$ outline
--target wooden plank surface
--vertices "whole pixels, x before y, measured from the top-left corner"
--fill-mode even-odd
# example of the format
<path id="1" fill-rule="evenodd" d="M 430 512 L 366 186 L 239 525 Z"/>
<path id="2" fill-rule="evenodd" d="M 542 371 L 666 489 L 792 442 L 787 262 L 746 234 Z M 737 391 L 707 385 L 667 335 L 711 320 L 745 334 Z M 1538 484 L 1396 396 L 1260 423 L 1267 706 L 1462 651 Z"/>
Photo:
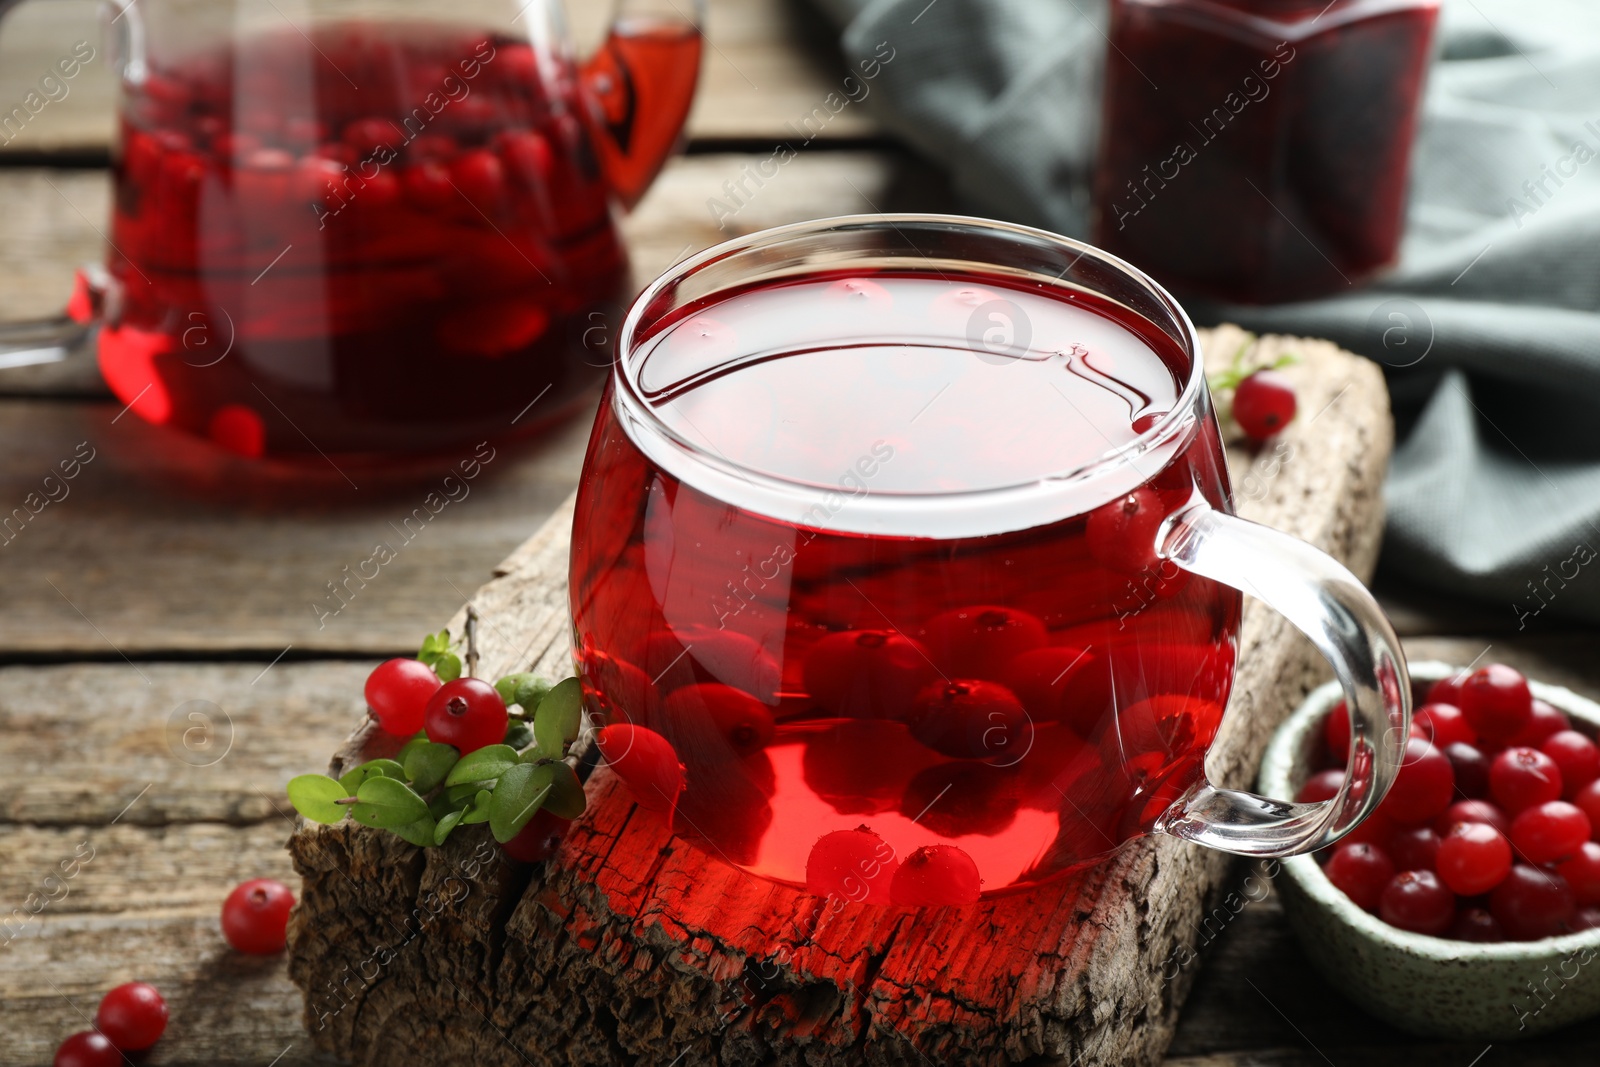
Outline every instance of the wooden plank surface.
<path id="1" fill-rule="evenodd" d="M 710 0 L 700 90 L 687 127 L 691 139 L 766 142 L 790 135 L 788 123 L 798 124 L 841 86 L 832 32 L 818 12 L 794 0 Z M 21 104 L 58 58 L 68 55 L 79 41 L 95 48 L 95 57 L 45 105 L 8 141 L 0 136 L 0 155 L 70 154 L 92 158 L 106 154 L 114 131 L 114 90 L 102 36 L 98 0 L 34 0 L 19 7 L 0 24 L 0 115 Z M 584 53 L 600 38 L 611 4 L 592 0 L 566 0 L 574 35 Z M 864 109 L 853 103 L 830 117 L 820 136 L 830 141 L 874 137 L 878 128 Z M 508 18 L 522 4 L 506 1 Z"/>

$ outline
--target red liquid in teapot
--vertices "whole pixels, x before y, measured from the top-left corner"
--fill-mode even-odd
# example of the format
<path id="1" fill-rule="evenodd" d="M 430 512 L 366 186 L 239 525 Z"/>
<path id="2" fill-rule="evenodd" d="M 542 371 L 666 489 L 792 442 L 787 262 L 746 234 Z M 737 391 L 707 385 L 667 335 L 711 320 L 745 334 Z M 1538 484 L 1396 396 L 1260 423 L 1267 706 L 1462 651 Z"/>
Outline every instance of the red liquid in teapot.
<path id="1" fill-rule="evenodd" d="M 1185 357 L 1165 335 L 1086 294 L 1009 288 L 1002 278 L 921 275 L 817 276 L 743 291 L 675 313 L 640 344 L 638 396 L 669 429 L 710 458 L 690 459 L 654 431 L 634 431 L 608 400 L 593 433 L 575 526 L 571 583 L 580 666 L 592 712 L 603 721 L 638 723 L 666 737 L 684 766 L 686 786 L 671 815 L 674 830 L 748 872 L 814 891 L 887 902 L 897 867 L 925 846 L 952 846 L 976 869 L 984 894 L 1027 885 L 1093 861 L 1142 831 L 1198 778 L 1232 681 L 1239 594 L 1153 558 L 1159 519 L 1200 496 L 1220 506 L 1227 490 L 1221 452 L 1209 419 L 1102 498 L 1064 514 L 1053 502 L 1053 476 L 1084 467 L 1177 407 Z M 773 518 L 768 478 L 819 488 L 804 513 Z M 982 493 L 1034 482 L 1040 491 L 1034 516 L 994 507 Z M 837 884 L 820 849 L 874 855 L 870 875 Z M 968 511 L 924 511 L 898 494 L 972 493 Z"/>
<path id="2" fill-rule="evenodd" d="M 503 36 L 443 25 L 352 22 L 264 33 L 220 49 L 153 62 L 147 76 L 127 86 L 116 175 L 111 268 L 123 288 L 120 311 L 101 333 L 100 361 L 108 383 L 144 419 L 185 429 L 245 455 L 306 456 L 436 452 L 534 428 L 569 406 L 601 373 L 628 280 L 626 255 L 612 221 L 595 146 L 578 112 L 577 71 L 565 61 Z M 693 72 L 700 40 L 691 30 L 645 27 L 634 44 L 677 55 Z"/>

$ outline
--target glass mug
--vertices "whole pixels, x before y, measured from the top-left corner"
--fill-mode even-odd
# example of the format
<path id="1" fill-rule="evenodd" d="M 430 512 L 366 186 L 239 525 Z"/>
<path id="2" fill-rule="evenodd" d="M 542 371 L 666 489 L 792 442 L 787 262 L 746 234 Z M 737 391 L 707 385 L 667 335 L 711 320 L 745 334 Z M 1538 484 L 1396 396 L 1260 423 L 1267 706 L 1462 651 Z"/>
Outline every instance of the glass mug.
<path id="1" fill-rule="evenodd" d="M 1408 677 L 1395 635 L 1370 595 L 1342 565 L 1301 541 L 1233 516 L 1228 476 L 1193 326 L 1172 298 L 1143 273 L 1091 246 L 1023 226 L 933 214 L 828 218 L 760 233 L 698 253 L 652 284 L 632 306 L 590 443 L 576 509 L 570 579 L 576 661 L 602 754 L 638 800 L 711 855 L 785 885 L 872 902 L 960 905 L 1090 865 L 1135 836 L 1162 832 L 1242 855 L 1282 856 L 1335 842 L 1378 804 L 1399 767 L 1410 714 Z M 1345 789 L 1330 801 L 1300 805 L 1209 785 L 1204 764 L 1234 677 L 1242 589 L 1266 601 L 1307 634 L 1334 666 L 1357 725 Z"/>
<path id="2" fill-rule="evenodd" d="M 693 95 L 702 45 L 691 2 L 622 0 L 606 41 L 581 69 L 567 41 L 559 0 L 468 0 L 444 10 L 405 0 L 111 0 L 107 7 L 110 58 L 121 85 L 108 270 L 83 275 L 58 345 L 99 317 L 99 364 L 112 391 L 146 421 L 189 431 L 243 456 L 308 459 L 426 454 L 536 430 L 568 410 L 603 375 L 612 323 L 632 288 L 611 205 L 633 206 L 675 147 Z M 42 358 L 62 351 L 35 332 L 22 345 Z"/>

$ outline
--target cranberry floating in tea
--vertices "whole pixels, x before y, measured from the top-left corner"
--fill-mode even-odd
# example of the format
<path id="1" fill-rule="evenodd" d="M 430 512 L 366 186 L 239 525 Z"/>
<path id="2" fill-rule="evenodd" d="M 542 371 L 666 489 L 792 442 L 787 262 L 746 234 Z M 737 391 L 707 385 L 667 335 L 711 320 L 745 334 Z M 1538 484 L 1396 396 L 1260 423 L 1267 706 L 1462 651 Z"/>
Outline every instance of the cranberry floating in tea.
<path id="1" fill-rule="evenodd" d="M 1087 866 L 1136 836 L 1161 831 L 1245 854 L 1282 855 L 1335 841 L 1379 801 L 1397 772 L 1409 717 L 1408 686 L 1394 637 L 1370 597 L 1344 568 L 1303 543 L 1232 517 L 1228 477 L 1191 324 L 1169 297 L 1141 274 L 1087 246 L 1025 227 L 938 216 L 862 216 L 772 230 L 695 256 L 644 291 L 623 325 L 617 362 L 594 429 L 576 509 L 570 582 L 577 665 L 605 759 L 639 805 L 716 860 L 824 896 L 875 903 L 958 905 Z M 1328 796 L 1294 805 L 1212 787 L 1204 765 L 1234 678 L 1242 587 L 1283 609 L 1335 662 L 1354 710 L 1347 773 Z"/>
<path id="2" fill-rule="evenodd" d="M 1112 0 L 1099 155 L 1094 186 L 1097 243 L 1183 292 L 1254 304 L 1296 299 L 1347 290 L 1396 260 L 1406 205 L 1407 172 L 1439 0 Z"/>
<path id="3" fill-rule="evenodd" d="M 107 290 L 74 304 L 79 318 L 99 310 L 99 364 L 114 393 L 143 419 L 194 433 L 240 455 L 309 459 L 426 455 L 536 430 L 568 410 L 601 378 L 629 282 L 628 260 L 613 217 L 613 204 L 631 208 L 673 150 L 693 96 L 701 46 L 693 5 L 623 1 L 609 36 L 586 67 L 570 55 L 556 0 L 481 0 L 445 8 L 397 1 L 359 11 L 324 0 L 282 9 L 268 0 L 239 0 L 205 5 L 119 0 L 109 24 L 111 57 L 122 82 Z"/>

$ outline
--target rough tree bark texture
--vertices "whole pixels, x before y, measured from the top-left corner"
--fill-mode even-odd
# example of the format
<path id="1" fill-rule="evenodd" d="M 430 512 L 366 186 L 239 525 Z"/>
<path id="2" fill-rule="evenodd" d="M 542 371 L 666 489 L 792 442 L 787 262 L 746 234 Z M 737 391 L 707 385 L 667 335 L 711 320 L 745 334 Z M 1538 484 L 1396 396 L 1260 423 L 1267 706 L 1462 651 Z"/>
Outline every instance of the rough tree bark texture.
<path id="1" fill-rule="evenodd" d="M 291 926 L 291 976 L 307 996 L 306 1023 L 318 1047 L 361 1064 L 570 1064 L 1144 1064 L 1160 1059 L 1196 970 L 1193 954 L 1202 921 L 1235 869 L 1227 857 L 1173 839 L 1136 841 L 1094 871 L 962 910 L 837 905 L 746 876 L 675 839 L 601 768 L 589 779 L 590 812 L 575 825 L 557 860 L 529 870 L 502 861 L 483 826 L 456 833 L 445 848 L 421 852 L 391 835 L 353 826 L 302 826 L 289 844 L 304 890 Z M 1266 337 L 1253 353 L 1263 363 L 1292 350 L 1301 414 L 1279 439 L 1258 451 L 1229 448 L 1238 511 L 1317 544 L 1366 577 L 1374 564 L 1382 526 L 1381 482 L 1393 441 L 1386 392 L 1378 368 L 1323 341 Z M 506 561 L 478 595 L 486 677 L 530 666 L 555 678 L 570 672 L 566 578 L 570 504 Z M 1243 614 L 1239 669 L 1225 725 L 1210 753 L 1209 772 L 1221 785 L 1246 786 L 1271 729 L 1325 670 L 1306 640 L 1253 600 Z M 384 740 L 363 725 L 334 760 L 334 771 L 383 752 Z M 1204 334 L 1208 364 L 1224 366 L 1247 337 L 1227 326 Z"/>

